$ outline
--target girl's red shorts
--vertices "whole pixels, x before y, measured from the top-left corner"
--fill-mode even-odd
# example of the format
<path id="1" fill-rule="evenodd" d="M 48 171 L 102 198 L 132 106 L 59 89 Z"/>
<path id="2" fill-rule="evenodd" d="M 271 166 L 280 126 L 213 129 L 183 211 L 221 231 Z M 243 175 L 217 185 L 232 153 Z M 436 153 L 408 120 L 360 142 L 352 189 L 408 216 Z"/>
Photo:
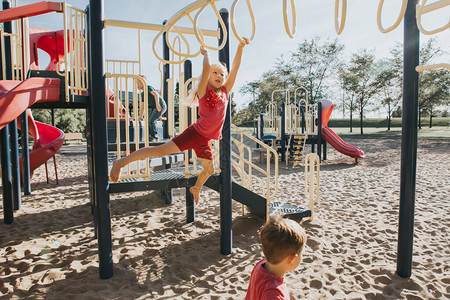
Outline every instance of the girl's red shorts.
<path id="1" fill-rule="evenodd" d="M 183 132 L 179 135 L 173 138 L 172 140 L 178 147 L 182 151 L 193 149 L 195 152 L 197 157 L 202 159 L 213 160 L 213 155 L 211 145 L 211 140 L 207 138 L 202 135 L 195 129 L 193 125 L 191 125 Z"/>

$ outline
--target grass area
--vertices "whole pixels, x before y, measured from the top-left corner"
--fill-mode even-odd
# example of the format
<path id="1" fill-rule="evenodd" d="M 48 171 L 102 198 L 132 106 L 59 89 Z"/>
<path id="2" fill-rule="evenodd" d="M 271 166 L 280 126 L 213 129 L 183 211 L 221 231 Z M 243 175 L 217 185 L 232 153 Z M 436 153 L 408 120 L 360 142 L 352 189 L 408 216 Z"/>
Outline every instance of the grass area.
<path id="1" fill-rule="evenodd" d="M 365 133 L 361 136 L 359 127 L 354 127 L 352 132 L 349 131 L 349 127 L 337 127 L 329 126 L 335 133 L 343 137 L 347 136 L 362 137 L 377 137 L 375 136 L 384 137 L 401 137 L 402 129 L 401 127 L 391 127 L 391 130 L 389 131 L 384 127 L 364 127 L 363 132 Z M 431 128 L 424 126 L 418 130 L 418 137 L 429 138 L 450 138 L 450 127 L 446 126 L 435 126 Z M 253 134 L 254 129 L 251 127 L 240 127 L 241 129 L 250 134 Z"/>
<path id="2" fill-rule="evenodd" d="M 364 127 L 363 130 L 364 134 L 362 136 L 366 136 L 401 137 L 402 123 L 402 118 L 393 118 L 391 121 L 391 130 L 387 130 L 387 119 L 365 119 L 363 123 Z M 428 118 L 422 118 L 422 128 L 418 130 L 418 137 L 435 138 L 450 138 L 450 118 L 446 117 L 447 118 L 433 118 L 433 127 L 429 129 Z M 350 119 L 330 119 L 328 125 L 333 131 L 339 135 L 348 136 L 360 136 L 359 119 L 353 119 L 353 129 L 350 133 Z M 253 133 L 253 122 L 249 122 L 238 126 L 242 129 L 246 128 L 245 132 Z"/>
<path id="3" fill-rule="evenodd" d="M 387 119 L 377 118 L 369 118 L 363 120 L 363 125 L 366 129 L 366 127 L 374 127 L 387 128 L 388 123 Z M 350 119 L 344 119 L 334 118 L 329 120 L 329 124 L 328 124 L 330 128 L 337 127 L 345 127 L 350 128 Z M 442 126 L 447 127 L 450 122 L 450 118 L 433 118 L 433 126 Z M 391 127 L 401 127 L 402 122 L 402 118 L 393 118 L 391 121 Z M 429 127 L 429 118 L 427 117 L 421 120 L 422 127 Z M 354 117 L 353 122 L 353 127 L 359 127 L 359 119 Z"/>
<path id="4" fill-rule="evenodd" d="M 418 130 L 418 137 L 431 138 L 450 138 L 450 127 L 444 126 L 436 126 L 431 128 L 425 127 Z M 385 128 L 369 127 L 365 127 L 363 130 L 364 134 L 362 136 L 367 136 L 394 137 L 401 137 L 402 131 L 402 127 L 391 127 L 391 130 L 389 131 Z M 361 136 L 360 129 L 354 127 L 352 132 L 350 132 L 348 127 L 335 127 L 329 126 L 333 131 L 339 135 L 344 136 Z"/>

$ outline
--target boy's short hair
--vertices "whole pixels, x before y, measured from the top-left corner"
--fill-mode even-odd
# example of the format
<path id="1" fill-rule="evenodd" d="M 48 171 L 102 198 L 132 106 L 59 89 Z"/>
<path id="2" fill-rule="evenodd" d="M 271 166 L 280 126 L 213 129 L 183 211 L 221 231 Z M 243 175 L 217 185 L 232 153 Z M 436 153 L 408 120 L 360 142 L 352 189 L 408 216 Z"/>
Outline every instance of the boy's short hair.
<path id="1" fill-rule="evenodd" d="M 303 251 L 307 238 L 304 229 L 296 222 L 292 220 L 282 218 L 282 216 L 272 216 L 261 229 L 260 236 L 263 252 L 267 261 L 272 264 L 277 264 L 290 255 L 297 254 Z"/>

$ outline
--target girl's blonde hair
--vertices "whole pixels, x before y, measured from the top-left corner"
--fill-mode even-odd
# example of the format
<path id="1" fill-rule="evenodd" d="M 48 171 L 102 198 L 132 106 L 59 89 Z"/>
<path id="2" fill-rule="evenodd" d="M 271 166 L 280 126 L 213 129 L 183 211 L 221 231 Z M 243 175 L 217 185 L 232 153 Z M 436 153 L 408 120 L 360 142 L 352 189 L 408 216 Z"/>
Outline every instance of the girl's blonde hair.
<path id="1" fill-rule="evenodd" d="M 199 103 L 198 102 L 198 96 L 197 94 L 200 77 L 198 77 L 195 81 L 193 88 L 188 91 L 188 94 L 186 98 L 180 100 L 180 104 L 185 106 L 194 107 L 198 107 Z M 216 63 L 211 65 L 211 71 L 214 70 L 219 70 L 223 72 L 224 74 L 224 78 L 228 77 L 228 72 L 226 66 L 220 63 Z"/>

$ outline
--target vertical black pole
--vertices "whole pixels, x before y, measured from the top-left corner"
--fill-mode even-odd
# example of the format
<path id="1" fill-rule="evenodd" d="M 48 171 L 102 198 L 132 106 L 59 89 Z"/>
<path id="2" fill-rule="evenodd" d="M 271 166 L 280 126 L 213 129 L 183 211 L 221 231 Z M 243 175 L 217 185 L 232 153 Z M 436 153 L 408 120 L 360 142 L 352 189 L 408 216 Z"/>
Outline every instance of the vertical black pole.
<path id="1" fill-rule="evenodd" d="M 286 104 L 287 103 L 283 102 L 281 104 L 281 138 L 280 142 L 281 150 L 281 161 L 284 162 L 286 161 L 286 157 L 285 155 L 286 149 L 286 145 L 285 141 L 286 137 Z"/>
<path id="2" fill-rule="evenodd" d="M 322 144 L 322 137 L 321 139 L 322 131 L 322 103 L 320 100 L 318 103 L 318 116 L 317 123 L 318 121 L 317 127 L 318 125 L 317 144 L 317 154 L 319 157 L 320 162 L 322 158 L 322 150 L 321 152 Z"/>
<path id="3" fill-rule="evenodd" d="M 3 195 L 3 205 L 4 219 L 4 223 L 8 224 L 13 223 L 14 219 L 13 209 L 12 184 L 10 158 L 9 131 L 9 126 L 5 126 L 4 128 L 0 130 L 1 162 L 2 181 Z"/>
<path id="4" fill-rule="evenodd" d="M 29 144 L 30 140 L 28 136 L 28 116 L 27 111 L 24 111 L 20 118 L 21 123 L 20 128 L 21 128 L 22 144 L 22 167 L 23 189 L 23 195 L 31 195 L 31 184 L 30 179 L 31 175 L 30 166 L 30 149 Z"/>
<path id="5" fill-rule="evenodd" d="M 9 123 L 10 135 L 11 162 L 12 189 L 12 193 L 14 206 L 14 210 L 17 210 L 21 208 L 21 193 L 20 172 L 18 142 L 17 119 L 15 119 Z"/>
<path id="6" fill-rule="evenodd" d="M 90 86 L 90 102 L 89 109 L 96 114 L 91 124 L 92 144 L 93 182 L 95 195 L 93 195 L 96 205 L 96 212 L 98 223 L 97 237 L 98 241 L 99 257 L 99 270 L 101 279 L 107 279 L 113 277 L 111 230 L 108 173 L 107 148 L 106 94 L 105 86 L 103 35 L 103 0 L 90 0 L 89 14 L 90 60 L 90 74 L 89 78 Z"/>
<path id="7" fill-rule="evenodd" d="M 260 115 L 260 130 L 258 138 L 261 139 L 264 135 L 264 115 L 262 112 Z"/>
<path id="8" fill-rule="evenodd" d="M 4 223 L 8 224 L 14 222 L 13 207 L 12 184 L 10 149 L 9 127 L 8 125 L 0 130 L 0 137 L 1 167 L 2 177 L 3 199 Z M 6 78 L 1 79 L 7 80 L 12 78 L 11 72 L 11 68 L 10 37 L 5 37 L 5 66 L 2 65 L 6 72 Z M 5 22 L 3 26 L 5 32 L 11 33 L 11 22 Z M 3 9 L 10 9 L 10 4 L 8 0 L 3 0 Z"/>
<path id="9" fill-rule="evenodd" d="M 188 186 L 186 189 L 186 208 L 187 222 L 189 223 L 194 221 L 195 219 L 195 206 L 193 197 L 189 190 Z M 186 60 L 184 63 L 184 82 L 192 78 L 192 64 L 191 60 Z M 187 126 L 188 126 L 192 123 L 191 116 L 191 108 L 187 106 Z M 188 83 L 190 84 L 185 88 L 188 92 L 192 86 L 192 83 Z M 190 149 L 188 159 L 192 158 L 191 157 L 191 151 Z"/>
<path id="10" fill-rule="evenodd" d="M 185 82 L 191 78 L 192 78 L 192 64 L 191 60 L 186 60 L 184 63 L 184 80 Z M 190 126 L 192 123 L 192 119 L 191 115 L 192 111 L 193 108 L 189 107 L 187 107 L 187 126 Z M 190 160 L 192 157 L 192 150 L 189 150 L 188 153 L 188 159 Z M 189 84 L 186 90 L 189 91 L 190 88 L 192 88 L 192 83 L 189 83 Z M 195 215 L 195 210 L 194 212 L 194 217 Z"/>
<path id="11" fill-rule="evenodd" d="M 417 0 L 409 0 L 407 6 L 404 18 L 404 53 L 403 78 L 402 130 L 401 165 L 400 199 L 397 261 L 397 273 L 401 278 L 411 277 L 412 269 L 413 240 L 414 226 L 415 187 L 416 173 L 417 145 L 418 93 L 418 74 L 414 69 L 419 63 L 419 33 L 416 22 L 416 8 Z"/>
<path id="12" fill-rule="evenodd" d="M 301 105 L 300 107 L 301 117 L 301 121 L 302 133 L 304 133 L 306 129 L 305 111 L 305 110 Z"/>
<path id="13" fill-rule="evenodd" d="M 28 123 L 27 109 L 21 116 L 21 127 L 22 149 L 22 171 L 23 185 L 24 195 L 31 195 L 31 185 L 30 181 L 31 173 L 30 169 L 29 148 Z"/>
<path id="14" fill-rule="evenodd" d="M 11 166 L 12 190 L 12 197 L 14 205 L 14 209 L 19 209 L 21 205 L 20 178 L 19 158 L 18 149 L 18 142 L 17 123 L 16 119 L 9 123 L 10 152 Z M 9 37 L 5 37 L 5 45 L 6 77 L 7 81 L 12 79 L 11 57 L 10 46 L 11 41 Z M 12 33 L 12 26 L 11 22 L 4 22 L 4 29 L 5 33 Z M 3 10 L 10 9 L 10 4 L 9 0 L 3 0 Z"/>
<path id="15" fill-rule="evenodd" d="M 54 110 L 52 107 L 51 112 L 51 122 L 52 126 L 55 126 L 55 121 Z"/>
<path id="16" fill-rule="evenodd" d="M 5 65 L 4 67 L 6 72 L 6 78 L 2 78 L 5 80 L 12 80 L 12 71 L 11 50 L 11 40 L 9 36 L 5 36 L 4 39 L 5 43 L 4 47 L 5 51 Z M 5 22 L 4 24 L 3 22 L 4 32 L 7 33 L 12 33 L 12 26 L 11 22 Z M 3 10 L 9 9 L 10 8 L 10 4 L 9 0 L 3 0 Z"/>
<path id="17" fill-rule="evenodd" d="M 163 97 L 165 101 L 168 101 L 168 97 L 169 93 L 168 88 L 168 83 L 167 81 L 170 77 L 170 65 L 168 64 L 164 64 L 163 69 Z M 166 42 L 166 33 L 163 33 L 162 39 L 163 43 L 163 56 L 164 60 L 170 60 L 170 51 L 168 46 Z M 163 135 L 165 139 L 169 138 L 168 121 L 169 118 L 175 118 L 173 117 L 175 116 L 169 115 L 169 110 L 167 110 L 165 114 L 166 114 L 167 120 L 164 121 Z M 163 25 L 168 21 L 165 21 L 167 20 L 163 21 Z"/>
<path id="18" fill-rule="evenodd" d="M 94 237 L 97 238 L 98 226 L 98 219 L 96 211 L 95 194 L 95 186 L 93 183 L 94 174 L 93 165 L 93 152 L 92 127 L 93 117 L 91 112 L 90 107 L 87 107 L 86 112 L 86 125 L 85 132 L 87 144 L 87 151 L 88 173 L 88 179 L 90 199 L 91 210 L 91 214 L 93 218 L 94 228 Z M 87 45 L 88 57 L 88 61 L 92 60 L 91 59 L 91 50 L 90 52 L 91 43 L 88 38 L 89 43 Z M 89 10 L 89 6 L 86 7 L 86 12 L 89 17 L 90 13 Z M 90 24 L 89 18 L 87 18 L 87 26 L 89 29 Z"/>
<path id="19" fill-rule="evenodd" d="M 192 64 L 191 60 L 186 60 L 184 63 L 184 80 L 185 82 L 190 79 L 192 78 Z M 191 123 L 192 122 L 191 117 L 191 108 L 189 107 L 187 107 L 188 116 L 187 117 L 187 125 L 189 126 Z M 192 85 L 190 82 L 186 90 L 187 90 L 188 92 Z"/>
<path id="20" fill-rule="evenodd" d="M 220 145 L 220 161 L 221 173 L 220 196 L 221 243 L 221 253 L 225 255 L 231 254 L 232 250 L 232 192 L 231 169 L 231 102 L 229 100 L 222 133 L 222 139 Z M 225 64 L 229 72 L 229 39 L 228 37 L 224 48 L 219 51 L 219 61 Z M 229 34 L 229 12 L 223 8 L 220 11 L 220 15 L 225 25 L 226 30 Z M 223 33 L 221 29 L 219 45 L 223 42 Z"/>

